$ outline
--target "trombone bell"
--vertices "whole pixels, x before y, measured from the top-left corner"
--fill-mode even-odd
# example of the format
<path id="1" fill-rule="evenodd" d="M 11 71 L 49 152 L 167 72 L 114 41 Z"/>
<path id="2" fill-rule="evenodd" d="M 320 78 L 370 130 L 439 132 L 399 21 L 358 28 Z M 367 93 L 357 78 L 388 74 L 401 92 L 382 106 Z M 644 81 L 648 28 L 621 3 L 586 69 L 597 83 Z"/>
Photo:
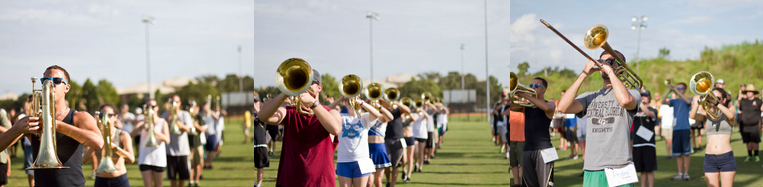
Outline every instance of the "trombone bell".
<path id="1" fill-rule="evenodd" d="M 110 117 L 108 113 L 104 113 L 102 114 L 98 111 L 96 111 L 97 122 L 100 126 L 104 142 L 104 146 L 101 152 L 101 161 L 98 166 L 95 172 L 113 172 L 118 171 L 114 164 L 112 158 L 112 149 L 111 145 L 112 141 L 111 137 L 112 131 Z"/>
<path id="2" fill-rule="evenodd" d="M 519 106 L 528 107 L 534 107 L 535 105 L 531 103 L 517 102 L 520 100 L 524 100 L 515 95 L 518 93 L 524 93 L 533 97 L 537 98 L 537 92 L 533 89 L 529 88 L 522 84 L 518 82 L 518 78 L 516 74 L 512 72 L 510 74 L 510 83 L 509 92 L 508 96 L 511 103 L 511 104 Z"/>
<path id="3" fill-rule="evenodd" d="M 147 136 L 148 137 L 146 142 L 145 147 L 156 147 L 159 145 L 155 136 L 156 136 L 154 132 L 155 127 L 154 120 L 154 115 L 153 106 L 149 105 L 147 109 L 145 108 L 146 106 L 144 105 L 145 116 L 146 116 L 144 120 L 147 126 L 146 130 Z"/>
<path id="4" fill-rule="evenodd" d="M 689 85 L 689 89 L 696 95 L 700 95 L 699 104 L 701 105 L 708 115 L 715 119 L 717 119 L 721 114 L 720 110 L 717 107 L 717 103 L 721 101 L 711 92 L 714 88 L 714 77 L 709 72 L 703 71 L 694 75 L 691 79 Z"/>
<path id="5" fill-rule="evenodd" d="M 392 102 L 397 101 L 399 98 L 400 93 L 398 89 L 396 88 L 388 88 L 383 92 L 385 93 L 384 96 L 385 100 L 391 103 Z"/>

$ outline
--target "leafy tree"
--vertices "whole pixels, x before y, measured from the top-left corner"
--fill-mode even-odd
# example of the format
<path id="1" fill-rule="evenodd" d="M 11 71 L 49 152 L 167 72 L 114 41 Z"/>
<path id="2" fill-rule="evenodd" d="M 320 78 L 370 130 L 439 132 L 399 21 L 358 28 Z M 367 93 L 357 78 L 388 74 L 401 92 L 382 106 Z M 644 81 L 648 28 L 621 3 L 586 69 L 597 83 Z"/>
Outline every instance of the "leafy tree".
<path id="1" fill-rule="evenodd" d="M 421 98 L 421 94 L 425 92 L 430 92 L 433 96 L 438 97 L 442 97 L 442 91 L 438 85 L 434 81 L 427 79 L 423 79 L 417 80 L 413 78 L 410 81 L 406 82 L 403 86 L 399 88 L 402 96 L 406 96 L 414 99 Z"/>
<path id="2" fill-rule="evenodd" d="M 321 81 L 323 88 L 322 87 L 321 99 L 324 103 L 325 104 L 329 104 L 331 103 L 327 103 L 327 98 L 330 96 L 334 96 L 332 97 L 338 98 L 342 95 L 339 91 L 338 84 L 339 84 L 337 79 L 333 76 L 328 73 L 325 73 L 321 75 Z"/>
<path id="3" fill-rule="evenodd" d="M 669 58 L 670 50 L 666 48 L 661 48 L 659 51 L 658 58 L 663 59 L 667 59 L 668 56 Z"/>
<path id="4" fill-rule="evenodd" d="M 281 93 L 281 92 L 277 87 L 273 86 L 266 86 L 268 87 L 263 87 L 255 89 L 255 92 L 257 92 L 260 98 L 264 100 L 265 101 L 271 98 L 267 98 L 268 93 L 272 97 L 274 97 Z M 324 87 L 324 91 L 326 88 L 327 87 Z"/>
<path id="5" fill-rule="evenodd" d="M 196 101 L 199 106 L 205 102 L 208 95 L 216 96 L 220 94 L 217 89 L 209 83 L 203 82 L 198 82 L 198 84 L 195 84 L 189 81 L 189 83 L 178 90 L 175 93 L 179 95 L 185 101 Z M 182 103 L 184 107 L 188 103 Z"/>
<path id="6" fill-rule="evenodd" d="M 74 109 L 80 110 L 81 107 L 78 107 L 80 104 L 82 97 L 83 93 L 82 86 L 77 83 L 76 81 L 72 80 L 69 83 L 71 87 L 69 91 L 66 95 L 66 100 L 68 101 L 70 109 L 71 108 L 76 108 Z"/>
<path id="7" fill-rule="evenodd" d="M 517 76 L 525 76 L 528 71 L 529 67 L 530 67 L 529 63 L 525 61 L 525 62 L 519 64 L 518 67 L 519 71 L 517 72 Z"/>
<path id="8" fill-rule="evenodd" d="M 418 76 L 423 78 L 435 81 L 440 79 L 441 77 L 439 73 L 440 72 L 431 71 L 433 72 L 427 72 L 419 74 Z"/>
<path id="9" fill-rule="evenodd" d="M 235 74 L 228 74 L 224 79 L 217 81 L 217 83 L 216 87 L 219 91 L 224 92 L 238 92 L 239 90 L 239 79 L 237 75 Z M 243 76 L 243 91 L 253 91 L 254 89 L 254 82 L 253 78 L 249 76 L 245 76 L 244 78 Z M 210 78 L 206 78 L 204 79 L 215 80 L 211 78 Z"/>
<path id="10" fill-rule="evenodd" d="M 98 106 L 108 103 L 116 105 L 120 103 L 120 98 L 114 86 L 108 80 L 104 79 L 103 79 L 98 82 L 97 88 L 98 102 Z M 96 110 L 99 108 L 92 108 L 92 110 Z"/>
<path id="11" fill-rule="evenodd" d="M 79 107 L 83 107 L 85 108 L 80 108 L 77 110 L 86 111 L 95 111 L 99 107 L 98 98 L 98 89 L 94 83 L 88 78 L 85 82 L 82 87 L 82 93 L 81 97 L 82 99 L 78 102 L 82 104 L 76 105 Z"/>

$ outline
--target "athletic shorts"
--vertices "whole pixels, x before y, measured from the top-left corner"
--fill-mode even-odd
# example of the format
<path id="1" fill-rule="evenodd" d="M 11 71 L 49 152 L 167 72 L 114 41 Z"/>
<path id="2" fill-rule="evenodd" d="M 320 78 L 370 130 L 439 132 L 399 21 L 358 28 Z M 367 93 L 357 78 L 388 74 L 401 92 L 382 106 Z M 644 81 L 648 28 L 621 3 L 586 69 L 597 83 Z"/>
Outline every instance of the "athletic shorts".
<path id="1" fill-rule="evenodd" d="M 419 144 L 423 144 L 426 143 L 427 139 L 423 138 L 415 138 L 415 139 Z"/>
<path id="2" fill-rule="evenodd" d="M 271 137 L 271 141 L 276 141 L 278 133 L 279 133 L 279 129 L 277 125 L 266 125 L 266 129 L 267 131 Z"/>
<path id="3" fill-rule="evenodd" d="M 445 133 L 444 129 L 442 128 L 444 127 L 440 127 L 439 126 L 438 131 L 439 136 L 443 136 Z M 507 132 L 508 134 L 508 131 Z"/>
<path id="4" fill-rule="evenodd" d="M 257 147 L 255 148 L 254 149 L 254 158 L 255 168 L 260 168 L 269 167 L 270 161 L 269 163 L 269 158 L 268 151 L 267 147 Z"/>
<path id="5" fill-rule="evenodd" d="M 697 121 L 699 120 L 695 121 L 696 122 L 689 127 L 693 130 L 700 130 L 704 128 L 705 121 Z"/>
<path id="6" fill-rule="evenodd" d="M 96 178 L 93 185 L 95 187 L 129 187 L 131 186 L 127 177 L 126 173 L 122 175 L 117 177 L 112 178 L 108 178 L 96 177 Z"/>
<path id="7" fill-rule="evenodd" d="M 561 138 L 567 139 L 565 132 L 563 128 L 556 128 L 556 132 L 558 132 L 561 136 Z"/>
<path id="8" fill-rule="evenodd" d="M 7 173 L 8 169 L 8 166 L 9 165 L 0 163 L 0 185 L 3 185 L 8 184 L 8 177 L 6 173 Z"/>
<path id="9" fill-rule="evenodd" d="M 599 171 L 584 171 L 584 179 L 583 186 L 587 187 L 591 186 L 592 187 L 596 186 L 594 187 L 604 186 L 604 187 L 608 186 L 608 182 L 606 176 L 605 171 L 601 170 Z M 626 184 L 618 187 L 632 187 L 635 185 L 631 184 Z"/>
<path id="10" fill-rule="evenodd" d="M 205 150 L 208 151 L 216 151 L 217 141 L 217 136 L 215 135 L 208 135 L 207 138 L 207 144 L 205 144 Z"/>
<path id="11" fill-rule="evenodd" d="M 673 134 L 672 155 L 675 156 L 690 155 L 691 153 L 690 129 L 685 129 L 683 130 L 673 130 Z"/>
<path id="12" fill-rule="evenodd" d="M 426 142 L 426 147 L 424 148 L 433 148 L 434 146 L 434 132 L 427 132 L 428 138 Z"/>
<path id="13" fill-rule="evenodd" d="M 201 162 L 204 158 L 204 150 L 203 146 L 198 146 L 196 147 L 192 147 L 191 150 L 191 154 L 189 155 L 189 159 L 191 166 L 196 166 L 201 164 Z"/>
<path id="14" fill-rule="evenodd" d="M 522 164 L 523 150 L 525 142 L 523 141 L 512 141 L 509 143 L 510 151 L 510 167 L 520 166 L 519 165 L 521 162 Z"/>
<path id="15" fill-rule="evenodd" d="M 656 171 L 657 169 L 656 148 L 651 146 L 645 146 L 641 147 L 633 147 L 633 161 L 637 172 L 649 172 Z"/>
<path id="16" fill-rule="evenodd" d="M 389 167 L 392 165 L 388 154 L 387 151 L 385 143 L 369 143 L 369 149 L 370 157 L 375 166 L 375 168 L 384 168 Z"/>
<path id="17" fill-rule="evenodd" d="M 139 165 L 139 171 L 143 172 L 144 171 L 162 172 L 164 172 L 166 169 L 166 167 L 162 167 L 150 165 Z"/>
<path id="18" fill-rule="evenodd" d="M 753 142 L 754 143 L 759 143 L 761 142 L 759 126 L 758 125 L 746 126 L 742 125 L 741 132 L 743 143 Z"/>
<path id="19" fill-rule="evenodd" d="M 565 130 L 564 133 L 567 140 L 568 141 L 572 143 L 577 143 L 578 141 L 576 132 L 574 127 L 565 127 L 564 130 Z"/>
<path id="20" fill-rule="evenodd" d="M 365 173 L 361 173 L 360 167 L 357 161 L 353 162 L 343 162 L 337 163 L 336 175 L 349 178 L 356 178 L 368 176 L 372 173 L 371 172 Z"/>
<path id="21" fill-rule="evenodd" d="M 167 175 L 168 179 L 173 180 L 186 180 L 190 179 L 190 173 L 188 163 L 189 165 L 188 157 L 186 156 L 173 156 L 167 155 Z"/>
<path id="22" fill-rule="evenodd" d="M 401 165 L 402 157 L 403 157 L 404 149 L 402 144 L 401 139 L 385 139 L 385 143 L 389 157 L 391 161 L 391 167 L 398 167 Z"/>
<path id="23" fill-rule="evenodd" d="M 404 137 L 405 141 L 407 146 L 413 146 L 415 145 L 415 141 L 417 141 L 412 137 Z"/>
<path id="24" fill-rule="evenodd" d="M 522 165 L 521 163 L 522 168 L 523 180 L 527 186 L 548 186 L 549 183 L 553 183 L 554 179 L 553 176 L 553 172 L 554 162 L 544 163 L 543 159 L 541 155 L 541 150 L 539 149 L 537 150 L 529 150 L 523 152 Z"/>
<path id="25" fill-rule="evenodd" d="M 24 167 L 25 169 L 31 167 L 34 161 L 33 158 L 32 146 L 21 146 L 23 147 L 24 155 Z M 29 175 L 34 174 L 34 170 L 25 170 L 26 174 Z"/>
<path id="26" fill-rule="evenodd" d="M 662 129 L 659 131 L 661 131 L 660 135 L 663 136 L 664 139 L 671 140 L 673 139 L 673 129 L 660 128 Z"/>
<path id="27" fill-rule="evenodd" d="M 730 172 L 737 171 L 737 164 L 732 151 L 726 153 L 718 155 L 706 154 L 704 161 L 704 170 L 703 168 L 704 173 Z"/>

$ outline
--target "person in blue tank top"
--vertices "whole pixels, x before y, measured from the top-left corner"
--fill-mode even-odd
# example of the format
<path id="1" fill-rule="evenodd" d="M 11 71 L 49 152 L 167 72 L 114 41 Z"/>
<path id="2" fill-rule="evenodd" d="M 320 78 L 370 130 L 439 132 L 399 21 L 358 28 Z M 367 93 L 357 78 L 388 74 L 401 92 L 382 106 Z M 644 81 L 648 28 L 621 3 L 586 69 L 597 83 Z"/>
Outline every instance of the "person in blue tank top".
<path id="1" fill-rule="evenodd" d="M 71 88 L 69 74 L 65 69 L 54 64 L 46 69 L 40 81 L 43 85 L 46 81 L 52 81 L 55 106 L 54 116 L 56 120 L 56 147 L 58 159 L 69 168 L 63 169 L 51 169 L 35 170 L 35 185 L 49 187 L 85 187 L 85 181 L 82 169 L 82 165 L 83 145 L 94 148 L 101 149 L 104 143 L 100 131 L 96 125 L 96 121 L 91 115 L 86 112 L 78 112 L 67 106 L 65 95 Z M 21 135 L 28 137 L 31 141 L 33 149 L 33 156 L 36 160 L 37 155 L 40 145 L 39 137 L 42 133 L 42 130 L 39 118 L 35 117 L 25 117 L 14 124 L 14 126 L 3 134 L 15 138 L 10 140 L 4 136 L 0 136 L 0 146 L 4 149 L 18 140 Z"/>

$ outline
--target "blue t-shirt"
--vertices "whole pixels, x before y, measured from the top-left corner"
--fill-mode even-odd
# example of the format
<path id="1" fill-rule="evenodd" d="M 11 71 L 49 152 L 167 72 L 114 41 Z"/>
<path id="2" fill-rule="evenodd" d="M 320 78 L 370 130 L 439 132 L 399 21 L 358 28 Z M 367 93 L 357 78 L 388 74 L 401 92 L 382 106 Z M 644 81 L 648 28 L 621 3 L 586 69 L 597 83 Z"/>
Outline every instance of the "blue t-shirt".
<path id="1" fill-rule="evenodd" d="M 576 115 L 574 114 L 565 114 L 565 127 L 567 127 L 571 128 L 575 127 L 577 120 Z"/>
<path id="2" fill-rule="evenodd" d="M 673 129 L 676 130 L 686 130 L 690 129 L 689 118 L 689 113 L 691 109 L 691 105 L 690 104 L 685 102 L 684 100 L 679 98 L 680 99 L 673 99 L 669 101 L 670 106 L 672 106 L 674 110 L 674 119 L 675 123 Z"/>

